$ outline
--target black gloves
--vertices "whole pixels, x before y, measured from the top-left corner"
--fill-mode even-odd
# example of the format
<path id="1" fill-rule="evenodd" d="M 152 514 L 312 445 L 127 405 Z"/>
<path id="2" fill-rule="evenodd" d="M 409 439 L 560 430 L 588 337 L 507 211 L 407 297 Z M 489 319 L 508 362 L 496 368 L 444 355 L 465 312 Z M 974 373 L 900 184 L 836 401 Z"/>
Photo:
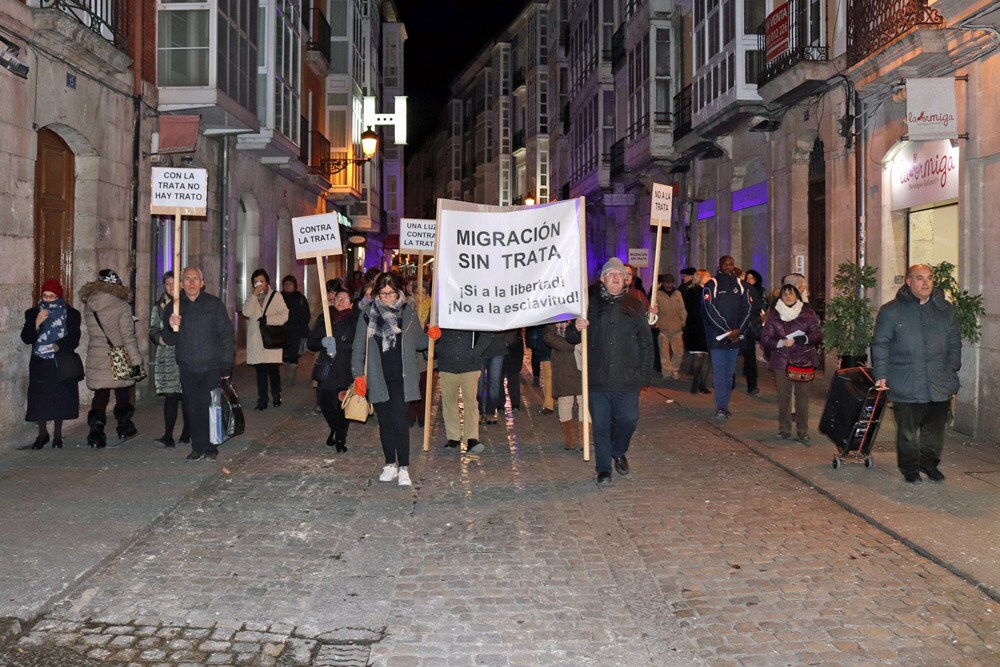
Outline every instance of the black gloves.
<path id="1" fill-rule="evenodd" d="M 807 336 L 803 334 L 793 337 L 793 339 L 797 344 L 804 345 L 808 342 Z"/>

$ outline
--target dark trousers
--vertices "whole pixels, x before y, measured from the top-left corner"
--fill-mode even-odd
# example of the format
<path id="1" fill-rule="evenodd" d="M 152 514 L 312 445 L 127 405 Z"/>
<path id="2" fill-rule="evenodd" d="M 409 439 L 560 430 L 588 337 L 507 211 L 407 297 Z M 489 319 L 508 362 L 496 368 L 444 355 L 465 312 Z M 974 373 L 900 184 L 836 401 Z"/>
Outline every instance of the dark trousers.
<path id="1" fill-rule="evenodd" d="M 183 400 L 186 407 L 185 417 L 190 425 L 190 430 L 192 451 L 196 453 L 218 453 L 217 447 L 209 442 L 209 412 L 211 400 L 211 391 L 219 386 L 220 377 L 218 371 L 191 372 L 181 368 L 180 375 L 183 391 Z"/>
<path id="2" fill-rule="evenodd" d="M 343 388 L 338 390 L 318 390 L 318 401 L 324 417 L 330 429 L 331 434 L 335 442 L 346 444 L 346 439 L 350 423 L 350 420 L 346 419 L 338 394 L 347 388 Z"/>
<path id="3" fill-rule="evenodd" d="M 280 399 L 281 393 L 280 364 L 276 363 L 263 363 L 254 365 L 256 372 L 258 395 L 258 402 L 266 404 L 268 399 L 268 382 L 270 382 L 271 394 L 272 399 L 276 401 Z"/>
<path id="4" fill-rule="evenodd" d="M 757 340 L 748 334 L 745 339 L 742 352 L 743 356 L 743 373 L 746 379 L 747 387 L 748 391 L 758 387 L 758 363 L 756 353 L 756 346 Z"/>
<path id="5" fill-rule="evenodd" d="M 715 394 L 715 401 L 717 410 L 727 410 L 729 404 L 733 383 L 736 363 L 740 350 L 739 346 L 729 348 L 710 348 L 709 353 L 713 369 L 713 387 Z"/>
<path id="6" fill-rule="evenodd" d="M 105 412 L 110 402 L 110 394 L 113 389 L 107 388 L 103 388 L 95 390 L 93 399 L 91 409 L 101 412 Z M 115 394 L 115 403 L 116 407 L 130 406 L 130 387 L 123 388 L 116 388 L 113 390 Z"/>
<path id="7" fill-rule="evenodd" d="M 796 435 L 801 438 L 809 435 L 809 404 L 808 391 L 810 382 L 793 382 L 789 379 L 785 370 L 773 370 L 777 392 L 778 400 L 779 433 L 791 434 L 792 416 L 792 398 L 794 393 L 794 413 L 796 425 Z"/>
<path id="8" fill-rule="evenodd" d="M 399 382 L 395 382 L 388 385 L 389 395 L 389 401 L 373 404 L 378 419 L 380 438 L 386 464 L 397 463 L 401 468 L 409 465 L 409 439 L 408 404 L 404 399 L 404 389 L 401 377 Z"/>
<path id="9" fill-rule="evenodd" d="M 628 451 L 630 440 L 636 428 L 639 415 L 639 391 L 600 392 L 590 391 L 589 396 L 589 405 L 595 443 L 597 472 L 611 471 L 612 457 L 622 457 Z"/>
<path id="10" fill-rule="evenodd" d="M 520 372 L 523 367 L 524 349 L 522 345 L 519 344 L 509 348 L 504 361 L 504 376 L 506 380 L 507 393 L 510 399 L 512 409 L 520 407 Z"/>
<path id="11" fill-rule="evenodd" d="M 904 475 L 918 472 L 920 468 L 929 469 L 936 468 L 940 462 L 943 449 L 945 429 L 950 411 L 950 401 L 922 403 L 894 403 L 894 411 L 897 429 L 896 442 L 898 468 Z"/>
<path id="12" fill-rule="evenodd" d="M 420 372 L 420 388 L 421 396 L 420 400 L 411 402 L 408 409 L 408 415 L 410 424 L 416 423 L 423 428 L 426 404 L 425 401 L 426 389 L 427 371 Z"/>
<path id="13" fill-rule="evenodd" d="M 539 355 L 535 349 L 536 348 L 532 348 L 531 365 L 533 380 L 538 381 L 540 377 L 540 365 L 541 361 Z"/>
<path id="14" fill-rule="evenodd" d="M 182 394 L 173 393 L 165 395 L 164 404 L 164 434 L 168 439 L 172 439 L 175 426 L 179 410 L 182 414 L 184 419 L 180 440 L 188 440 L 190 436 L 189 429 L 189 423 L 186 413 L 185 405 L 182 400 Z"/>
<path id="15" fill-rule="evenodd" d="M 505 355 L 500 355 L 484 359 L 483 370 L 480 376 L 478 392 L 480 408 L 480 414 L 493 416 L 499 408 L 503 407 L 503 368 Z"/>

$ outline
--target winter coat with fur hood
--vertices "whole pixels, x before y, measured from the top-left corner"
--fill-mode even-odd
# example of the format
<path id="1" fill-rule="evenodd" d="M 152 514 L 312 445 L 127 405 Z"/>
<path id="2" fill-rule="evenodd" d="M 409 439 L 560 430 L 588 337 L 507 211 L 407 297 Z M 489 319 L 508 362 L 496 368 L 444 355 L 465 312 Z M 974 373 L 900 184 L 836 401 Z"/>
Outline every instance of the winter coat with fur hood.
<path id="1" fill-rule="evenodd" d="M 97 281 L 86 283 L 79 291 L 79 296 L 84 305 L 84 320 L 88 336 L 88 341 L 85 365 L 87 387 L 92 390 L 121 388 L 133 386 L 135 380 L 116 380 L 113 375 L 108 340 L 115 346 L 124 345 L 133 365 L 142 365 L 142 358 L 135 331 L 135 325 L 129 302 L 129 290 L 122 285 Z M 100 327 L 97 321 L 98 316 L 100 320 Z"/>

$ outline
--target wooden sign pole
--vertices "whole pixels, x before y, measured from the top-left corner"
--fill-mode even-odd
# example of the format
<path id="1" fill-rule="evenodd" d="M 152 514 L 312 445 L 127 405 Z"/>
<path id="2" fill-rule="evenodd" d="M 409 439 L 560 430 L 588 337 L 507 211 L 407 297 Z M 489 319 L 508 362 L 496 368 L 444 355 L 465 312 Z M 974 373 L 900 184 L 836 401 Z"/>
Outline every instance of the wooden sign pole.
<path id="1" fill-rule="evenodd" d="M 582 357 L 582 405 L 578 407 L 583 416 L 582 423 L 582 435 L 583 457 L 584 461 L 590 461 L 590 435 L 588 349 L 588 330 L 584 329 L 581 333 Z M 587 266 L 586 232 L 585 215 L 585 198 L 581 197 L 578 200 L 579 212 L 580 244 L 581 288 L 581 296 L 583 317 L 586 318 L 588 314 L 589 302 Z"/>
<path id="2" fill-rule="evenodd" d="M 179 209 L 175 211 L 175 218 L 173 240 L 173 267 L 174 277 L 173 300 L 173 315 L 179 315 L 180 305 L 179 299 L 181 283 L 183 276 L 183 269 L 180 265 L 181 249 L 181 237 L 182 215 Z M 175 332 L 179 331 L 179 326 L 172 327 Z"/>
<path id="3" fill-rule="evenodd" d="M 330 306 L 326 288 L 325 261 L 325 257 L 319 256 L 315 257 L 320 287 L 322 291 L 321 301 L 323 305 L 322 311 L 324 320 L 326 337 L 332 337 L 332 324 L 330 320 L 329 306 Z"/>
<path id="4" fill-rule="evenodd" d="M 662 240 L 662 233 L 663 227 L 658 224 L 654 252 L 654 266 L 653 275 L 651 280 L 652 286 L 651 292 L 652 296 L 652 300 L 654 304 L 658 288 L 658 280 L 660 264 L 660 252 Z"/>
<path id="5" fill-rule="evenodd" d="M 430 448 L 429 440 L 432 425 L 430 416 L 433 397 L 433 379 L 435 340 L 430 339 L 427 353 L 428 357 L 425 395 L 423 443 L 423 451 L 427 452 Z M 431 304 L 427 323 L 428 327 L 437 325 L 437 305 L 438 281 L 432 281 Z M 434 256 L 437 275 L 441 275 L 440 268 L 437 264 L 438 260 L 438 250 L 440 243 L 441 200 L 438 200 L 437 217 L 436 215 Z M 471 419 L 469 415 L 471 408 L 476 403 L 463 396 L 463 401 L 466 407 L 465 420 Z M 423 263 L 423 257 L 421 252 L 419 274 L 422 279 Z M 474 417 L 478 419 L 478 414 Z"/>
<path id="6" fill-rule="evenodd" d="M 419 306 L 422 300 L 428 296 L 425 294 L 421 295 L 421 290 L 423 285 L 424 263 L 424 256 L 421 250 L 418 254 L 418 261 L 417 284 L 415 292 L 417 304 Z"/>

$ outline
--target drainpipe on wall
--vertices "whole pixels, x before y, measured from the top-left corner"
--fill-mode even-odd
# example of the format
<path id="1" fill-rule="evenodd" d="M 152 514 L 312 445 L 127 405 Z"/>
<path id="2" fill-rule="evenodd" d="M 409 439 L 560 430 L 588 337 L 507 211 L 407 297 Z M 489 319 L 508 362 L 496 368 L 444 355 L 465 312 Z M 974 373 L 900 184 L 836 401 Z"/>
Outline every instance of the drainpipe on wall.
<path id="1" fill-rule="evenodd" d="M 224 303 L 228 303 L 229 279 L 228 243 L 229 235 L 228 173 L 228 163 L 229 135 L 222 135 L 220 143 L 219 177 L 220 189 L 219 213 L 220 217 L 220 257 L 221 261 L 220 284 L 220 297 Z"/>
<path id="2" fill-rule="evenodd" d="M 866 199 L 865 192 L 866 175 L 865 154 L 867 149 L 864 110 L 864 104 L 859 93 L 855 90 L 854 94 L 855 128 L 855 170 L 856 210 L 856 263 L 860 266 L 865 266 L 866 260 L 865 242 L 866 238 Z"/>

